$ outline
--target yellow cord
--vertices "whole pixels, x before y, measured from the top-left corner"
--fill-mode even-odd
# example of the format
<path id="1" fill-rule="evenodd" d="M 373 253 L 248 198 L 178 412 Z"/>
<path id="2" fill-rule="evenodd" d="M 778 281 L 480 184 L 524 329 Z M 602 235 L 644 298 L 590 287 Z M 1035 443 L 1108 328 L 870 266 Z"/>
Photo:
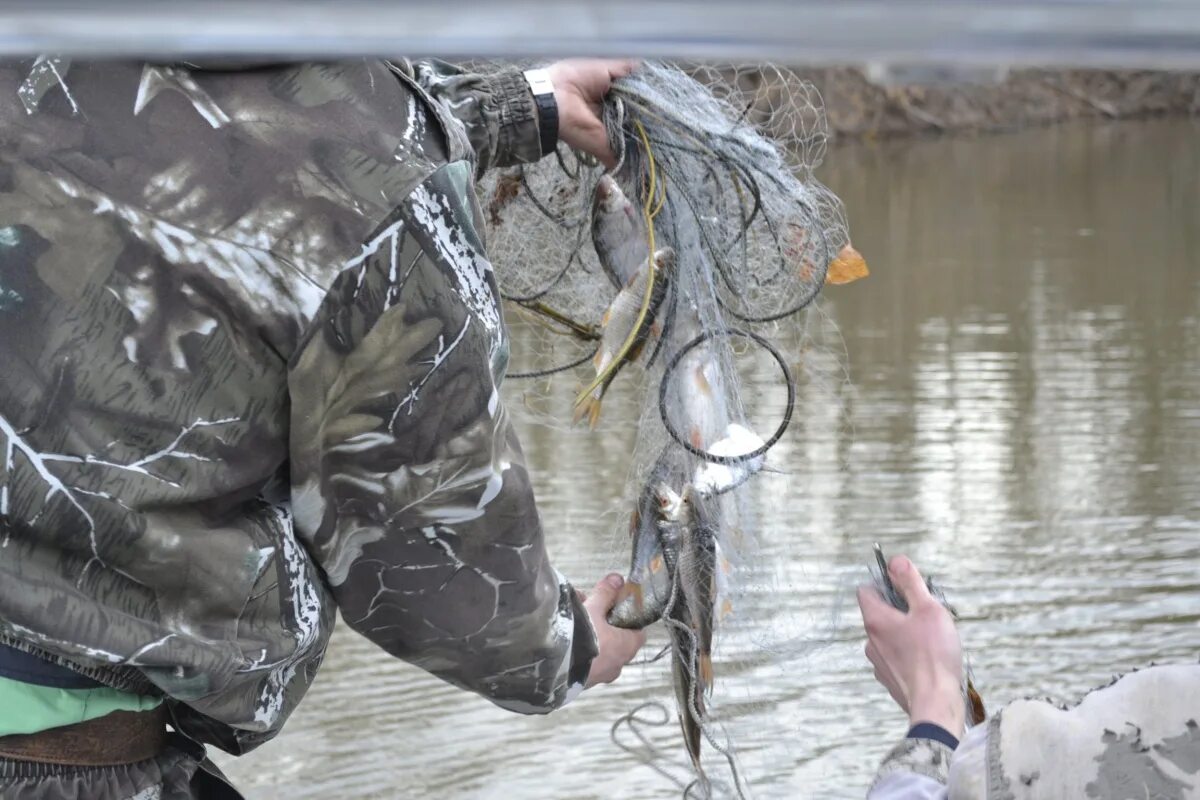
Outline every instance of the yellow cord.
<path id="1" fill-rule="evenodd" d="M 655 241 L 653 221 L 662 206 L 662 202 L 659 203 L 658 208 L 651 210 L 656 198 L 657 178 L 657 166 L 651 146 L 643 125 L 639 120 L 634 122 L 646 153 L 648 178 L 647 195 L 644 204 L 643 211 L 648 233 L 649 252 L 652 259 L 655 251 Z"/>
<path id="2" fill-rule="evenodd" d="M 639 314 L 631 331 L 608 367 L 597 374 L 595 378 L 576 398 L 575 406 L 582 404 L 595 388 L 600 385 L 619 368 L 633 345 L 649 311 L 657 278 L 657 269 L 655 261 L 655 246 L 654 219 L 665 203 L 665 189 L 657 207 L 652 209 L 658 184 L 656 162 L 644 127 L 639 120 L 634 122 L 646 153 L 648 165 L 648 179 L 647 196 L 643 206 L 643 214 L 647 229 L 649 252 L 647 266 L 648 271 L 646 288 Z"/>

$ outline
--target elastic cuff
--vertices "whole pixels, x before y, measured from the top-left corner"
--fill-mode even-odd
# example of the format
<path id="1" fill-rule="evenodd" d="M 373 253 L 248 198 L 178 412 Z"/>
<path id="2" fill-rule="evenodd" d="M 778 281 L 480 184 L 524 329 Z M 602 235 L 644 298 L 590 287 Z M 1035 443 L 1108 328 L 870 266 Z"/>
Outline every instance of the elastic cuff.
<path id="1" fill-rule="evenodd" d="M 541 150 L 537 106 L 524 75 L 516 69 L 505 69 L 486 78 L 499 119 L 499 125 L 494 166 L 504 166 L 516 163 L 534 163 L 541 158 Z"/>
<path id="2" fill-rule="evenodd" d="M 570 668 L 568 672 L 567 681 L 569 687 L 579 686 L 581 691 L 590 673 L 592 662 L 598 654 L 598 639 L 589 619 L 587 611 L 573 588 L 568 583 L 567 588 L 571 600 L 574 625 Z"/>
<path id="3" fill-rule="evenodd" d="M 912 726 L 906 735 L 907 739 L 928 739 L 939 742 L 954 750 L 958 747 L 959 741 L 956 737 L 944 728 L 936 724 L 927 722 L 921 722 Z"/>

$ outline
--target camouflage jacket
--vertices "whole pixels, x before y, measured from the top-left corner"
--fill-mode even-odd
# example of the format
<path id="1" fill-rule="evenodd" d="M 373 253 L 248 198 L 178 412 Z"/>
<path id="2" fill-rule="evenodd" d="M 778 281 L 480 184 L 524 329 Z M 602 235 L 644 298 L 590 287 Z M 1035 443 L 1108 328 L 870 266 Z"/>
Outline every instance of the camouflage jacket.
<path id="1" fill-rule="evenodd" d="M 1086 696 L 1078 705 L 1065 710 L 1043 701 L 1025 700 L 1011 703 L 984 723 L 973 727 L 955 750 L 930 739 L 905 739 L 888 754 L 869 793 L 868 800 L 1034 800 L 1155 798 L 1159 800 L 1195 800 L 1200 797 L 1200 664 L 1153 667 L 1130 674 Z"/>
<path id="2" fill-rule="evenodd" d="M 336 615 L 389 652 L 512 710 L 537 713 L 555 709 L 581 688 L 595 652 L 595 637 L 575 591 L 549 564 L 521 450 L 497 391 L 507 364 L 508 342 L 492 268 L 485 255 L 473 180 L 481 170 L 538 158 L 537 111 L 519 72 L 470 75 L 435 62 L 271 65 L 238 70 L 118 63 L 90 64 L 45 58 L 1 66 L 0 277 L 0 641 L 65 664 L 117 688 L 164 694 L 182 730 L 236 753 L 274 736 L 308 687 L 321 660 Z"/>

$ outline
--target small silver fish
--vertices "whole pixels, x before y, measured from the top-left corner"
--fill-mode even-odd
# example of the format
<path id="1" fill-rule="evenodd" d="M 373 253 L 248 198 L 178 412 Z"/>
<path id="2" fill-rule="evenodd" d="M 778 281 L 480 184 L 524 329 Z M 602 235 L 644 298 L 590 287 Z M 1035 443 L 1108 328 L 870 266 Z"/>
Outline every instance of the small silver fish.
<path id="1" fill-rule="evenodd" d="M 676 495 L 659 478 L 665 477 L 666 466 L 651 471 L 652 478 L 641 494 L 638 505 L 631 517 L 631 533 L 633 537 L 632 555 L 629 573 L 607 618 L 611 625 L 628 629 L 641 629 L 661 619 L 671 596 L 673 575 L 677 561 L 678 540 L 672 528 L 663 526 Z"/>
<path id="2" fill-rule="evenodd" d="M 698 646 L 697 639 L 693 631 L 694 625 L 686 601 L 678 596 L 668 611 L 668 630 L 672 653 L 672 681 L 676 697 L 677 710 L 685 746 L 691 761 L 702 781 L 705 781 L 701 761 L 701 744 L 702 730 L 700 722 L 705 713 L 704 698 L 697 661 Z"/>
<path id="3" fill-rule="evenodd" d="M 702 721 L 706 713 L 705 699 L 712 685 L 711 649 L 716 593 L 716 553 L 715 532 L 707 503 L 709 499 L 698 496 L 689 485 L 679 494 L 664 490 L 669 502 L 665 503 L 663 529 L 674 533 L 678 540 L 678 562 L 672 573 L 674 594 L 667 610 L 667 625 L 672 651 L 672 676 L 685 748 L 703 784 L 707 783 L 701 764 Z"/>
<path id="4" fill-rule="evenodd" d="M 593 361 L 597 376 L 575 399 L 574 422 L 586 417 L 593 428 L 599 417 L 603 395 L 617 374 L 626 364 L 636 360 L 641 354 L 657 325 L 658 312 L 666 296 L 668 286 L 674 275 L 676 263 L 674 250 L 668 247 L 657 251 L 652 260 L 647 259 L 612 302 L 601 321 L 602 329 L 601 340 Z M 645 303 L 649 291 L 649 304 Z"/>
<path id="5" fill-rule="evenodd" d="M 641 211 L 628 199 L 615 179 L 608 175 L 602 175 L 593 195 L 591 232 L 593 244 L 602 268 L 615 288 L 620 289 L 626 285 L 642 263 L 646 261 L 648 253 L 648 241 Z"/>
<path id="6" fill-rule="evenodd" d="M 685 508 L 681 515 L 685 520 L 679 547 L 679 578 L 683 596 L 696 638 L 696 668 L 698 675 L 697 691 L 710 695 L 713 682 L 712 648 L 717 591 L 717 553 L 715 520 L 713 500 L 688 487 L 681 498 Z"/>

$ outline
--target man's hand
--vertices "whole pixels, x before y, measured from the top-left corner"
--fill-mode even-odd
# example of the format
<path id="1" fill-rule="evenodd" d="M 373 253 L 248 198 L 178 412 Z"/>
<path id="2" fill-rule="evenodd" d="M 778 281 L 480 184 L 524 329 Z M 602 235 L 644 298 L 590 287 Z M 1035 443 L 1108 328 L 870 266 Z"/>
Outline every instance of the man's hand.
<path id="1" fill-rule="evenodd" d="M 572 59 L 556 62 L 548 68 L 559 113 L 559 138 L 573 148 L 593 155 L 608 167 L 615 165 L 615 157 L 608 143 L 603 124 L 600 118 L 602 100 L 609 90 L 613 81 L 631 73 L 637 64 L 632 61 L 588 59 Z"/>
<path id="2" fill-rule="evenodd" d="M 620 575 L 610 574 L 599 582 L 583 603 L 598 639 L 598 654 L 593 661 L 586 684 L 586 689 L 600 683 L 610 683 L 618 677 L 623 667 L 630 662 L 646 641 L 645 631 L 634 631 L 617 628 L 608 624 L 606 617 L 616 601 L 618 593 L 624 582 Z"/>
<path id="3" fill-rule="evenodd" d="M 859 586 L 858 599 L 868 639 L 864 652 L 875 668 L 875 676 L 908 715 L 911 724 L 929 722 L 939 725 L 958 737 L 964 730 L 965 708 L 962 690 L 963 668 L 961 645 L 950 613 L 930 594 L 923 578 L 908 558 L 898 555 L 889 562 L 889 573 L 895 586 L 909 605 L 908 613 L 901 612 L 887 603 L 873 586 Z"/>

